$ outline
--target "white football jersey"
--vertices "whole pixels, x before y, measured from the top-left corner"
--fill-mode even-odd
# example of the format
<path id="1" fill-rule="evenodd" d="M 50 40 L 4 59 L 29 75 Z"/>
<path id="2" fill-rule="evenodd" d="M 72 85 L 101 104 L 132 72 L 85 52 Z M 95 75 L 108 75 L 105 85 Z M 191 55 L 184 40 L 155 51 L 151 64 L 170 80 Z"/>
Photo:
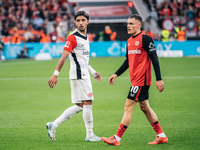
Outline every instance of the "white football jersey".
<path id="1" fill-rule="evenodd" d="M 81 79 L 90 78 L 89 69 L 89 55 L 90 51 L 89 42 L 88 36 L 81 33 L 76 29 L 67 37 L 66 43 L 64 47 L 64 49 L 72 53 L 69 55 L 70 63 L 70 71 L 69 76 L 70 74 L 70 79 Z"/>

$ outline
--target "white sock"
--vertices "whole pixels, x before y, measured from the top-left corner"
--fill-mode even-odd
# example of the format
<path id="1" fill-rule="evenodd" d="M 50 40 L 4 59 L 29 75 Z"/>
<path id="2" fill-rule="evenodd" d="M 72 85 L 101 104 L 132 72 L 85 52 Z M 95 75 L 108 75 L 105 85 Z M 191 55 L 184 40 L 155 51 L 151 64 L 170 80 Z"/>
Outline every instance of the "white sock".
<path id="1" fill-rule="evenodd" d="M 158 134 L 159 137 L 165 137 L 167 136 L 163 133 Z"/>
<path id="2" fill-rule="evenodd" d="M 116 135 L 114 135 L 115 139 L 119 142 L 121 141 L 121 138 Z"/>
<path id="3" fill-rule="evenodd" d="M 86 131 L 86 137 L 89 138 L 94 135 L 93 130 L 93 122 L 92 109 L 92 105 L 84 105 L 83 108 L 83 119 L 85 123 Z"/>
<path id="4" fill-rule="evenodd" d="M 66 109 L 53 123 L 53 125 L 57 128 L 59 124 L 60 124 L 65 121 L 66 121 L 72 117 L 74 115 L 79 112 L 83 110 L 82 107 L 78 106 L 79 105 L 75 105 L 73 106 L 72 106 Z"/>

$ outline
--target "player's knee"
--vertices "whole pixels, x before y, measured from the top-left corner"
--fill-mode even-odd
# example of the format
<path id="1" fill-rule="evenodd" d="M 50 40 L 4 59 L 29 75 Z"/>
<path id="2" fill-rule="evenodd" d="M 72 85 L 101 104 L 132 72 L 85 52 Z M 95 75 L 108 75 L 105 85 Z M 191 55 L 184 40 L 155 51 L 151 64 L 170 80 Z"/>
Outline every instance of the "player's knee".
<path id="1" fill-rule="evenodd" d="M 146 112 L 148 112 L 149 108 L 148 110 L 148 106 L 144 105 L 140 105 L 140 109 L 145 113 Z"/>
<path id="2" fill-rule="evenodd" d="M 132 108 L 132 106 L 128 104 L 125 104 L 124 107 L 124 111 L 127 112 L 131 112 Z"/>
<path id="3" fill-rule="evenodd" d="M 83 108 L 83 103 L 76 103 L 76 105 Z"/>
<path id="4" fill-rule="evenodd" d="M 92 105 L 92 100 L 84 100 L 83 103 L 83 105 Z"/>

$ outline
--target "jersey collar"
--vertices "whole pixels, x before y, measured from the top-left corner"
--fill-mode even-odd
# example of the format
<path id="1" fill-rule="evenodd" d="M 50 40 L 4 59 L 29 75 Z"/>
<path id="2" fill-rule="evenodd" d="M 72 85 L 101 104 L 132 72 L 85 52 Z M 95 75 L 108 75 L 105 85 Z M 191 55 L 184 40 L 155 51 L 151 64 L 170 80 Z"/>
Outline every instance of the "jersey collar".
<path id="1" fill-rule="evenodd" d="M 81 33 L 76 29 L 75 33 L 73 34 L 75 35 L 82 38 L 86 40 L 87 38 L 87 34 L 85 35 Z"/>
<path id="2" fill-rule="evenodd" d="M 134 36 L 131 37 L 134 38 L 143 32 L 140 32 L 140 33 Z"/>

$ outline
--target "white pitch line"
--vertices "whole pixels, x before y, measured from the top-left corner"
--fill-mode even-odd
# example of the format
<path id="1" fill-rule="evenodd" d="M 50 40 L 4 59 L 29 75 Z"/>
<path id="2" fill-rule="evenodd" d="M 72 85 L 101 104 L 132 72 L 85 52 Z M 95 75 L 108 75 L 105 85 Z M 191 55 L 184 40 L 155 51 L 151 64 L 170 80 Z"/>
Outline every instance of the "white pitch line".
<path id="1" fill-rule="evenodd" d="M 7 81 L 12 80 L 47 80 L 51 77 L 23 77 L 17 78 L 19 77 L 14 78 L 16 77 L 12 77 L 2 78 L 0 76 L 0 80 L 4 81 L 9 80 Z M 200 76 L 167 76 L 165 77 L 161 77 L 164 79 L 200 79 Z M 59 77 L 58 79 L 62 80 L 66 79 L 70 79 L 67 77 Z M 130 77 L 119 77 L 119 79 L 130 79 Z M 102 79 L 109 79 L 109 77 L 102 77 Z M 153 78 L 155 78 L 154 76 Z"/>

